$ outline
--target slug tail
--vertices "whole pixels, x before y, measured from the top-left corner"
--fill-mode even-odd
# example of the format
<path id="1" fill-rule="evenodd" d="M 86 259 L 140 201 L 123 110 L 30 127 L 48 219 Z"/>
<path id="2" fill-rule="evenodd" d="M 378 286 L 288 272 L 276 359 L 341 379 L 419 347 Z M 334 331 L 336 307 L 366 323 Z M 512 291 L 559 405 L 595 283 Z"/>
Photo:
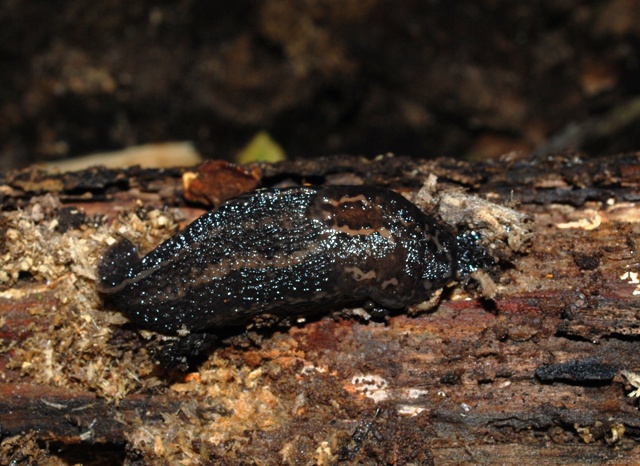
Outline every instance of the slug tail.
<path id="1" fill-rule="evenodd" d="M 122 239 L 107 249 L 98 266 L 97 271 L 97 288 L 99 292 L 106 294 L 113 294 L 118 292 L 124 288 L 131 277 L 132 272 L 140 261 L 136 246 L 132 242 L 127 239 Z"/>

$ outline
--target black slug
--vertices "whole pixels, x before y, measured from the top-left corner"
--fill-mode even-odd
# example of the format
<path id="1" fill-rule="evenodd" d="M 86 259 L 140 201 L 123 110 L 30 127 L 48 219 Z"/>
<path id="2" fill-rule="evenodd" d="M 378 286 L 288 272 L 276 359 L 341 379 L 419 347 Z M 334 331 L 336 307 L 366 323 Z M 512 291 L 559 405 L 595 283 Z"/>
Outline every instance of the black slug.
<path id="1" fill-rule="evenodd" d="M 98 288 L 130 319 L 141 326 L 163 333 L 193 332 L 224 326 L 242 325 L 257 319 L 311 314 L 344 305 L 372 302 L 386 308 L 397 309 L 425 301 L 436 289 L 484 264 L 487 255 L 468 251 L 479 247 L 466 235 L 455 236 L 448 226 L 423 212 L 399 194 L 383 188 L 355 186 L 329 186 L 259 190 L 230 200 L 213 211 L 205 214 L 144 257 L 139 259 L 135 246 L 127 240 L 122 240 L 107 250 L 98 267 Z"/>

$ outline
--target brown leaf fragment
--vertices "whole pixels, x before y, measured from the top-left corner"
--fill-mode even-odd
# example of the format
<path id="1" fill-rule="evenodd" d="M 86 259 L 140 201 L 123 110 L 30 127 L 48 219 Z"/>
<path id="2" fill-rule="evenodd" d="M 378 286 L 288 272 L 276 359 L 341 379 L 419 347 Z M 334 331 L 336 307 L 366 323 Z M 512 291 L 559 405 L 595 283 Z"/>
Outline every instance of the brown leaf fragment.
<path id="1" fill-rule="evenodd" d="M 198 168 L 196 172 L 185 172 L 182 177 L 184 196 L 188 201 L 211 206 L 217 206 L 226 200 L 255 189 L 259 185 L 263 172 L 256 166 L 245 167 L 221 160 L 204 161 Z"/>

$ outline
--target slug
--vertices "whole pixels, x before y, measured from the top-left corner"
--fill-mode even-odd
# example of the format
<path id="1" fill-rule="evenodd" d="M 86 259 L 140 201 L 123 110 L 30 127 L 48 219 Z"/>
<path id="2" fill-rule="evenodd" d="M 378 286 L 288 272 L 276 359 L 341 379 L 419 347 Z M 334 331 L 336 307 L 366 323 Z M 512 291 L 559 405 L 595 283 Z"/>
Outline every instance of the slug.
<path id="1" fill-rule="evenodd" d="M 199 218 L 141 259 L 131 241 L 122 240 L 108 249 L 98 266 L 97 288 L 135 324 L 161 333 L 178 334 L 246 324 L 259 319 L 307 315 L 338 307 L 366 303 L 397 310 L 424 301 L 435 291 L 455 279 L 485 265 L 488 257 L 468 234 L 455 235 L 447 225 L 426 214 L 402 196 L 388 189 L 358 186 L 329 186 L 258 190 L 230 200 Z"/>

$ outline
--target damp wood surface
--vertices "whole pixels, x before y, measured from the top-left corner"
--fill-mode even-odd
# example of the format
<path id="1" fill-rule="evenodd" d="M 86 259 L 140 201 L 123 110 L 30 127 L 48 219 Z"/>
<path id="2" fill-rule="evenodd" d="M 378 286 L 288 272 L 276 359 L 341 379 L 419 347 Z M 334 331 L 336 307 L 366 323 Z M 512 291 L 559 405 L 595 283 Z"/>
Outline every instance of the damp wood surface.
<path id="1" fill-rule="evenodd" d="M 518 255 L 496 280 L 498 293 L 491 303 L 469 298 L 461 289 L 448 289 L 436 310 L 416 316 L 394 315 L 386 324 L 327 314 L 297 325 L 229 335 L 188 372 L 168 370 L 154 361 L 164 343 L 156 336 L 127 325 L 119 314 L 104 308 L 94 289 L 92 272 L 107 243 L 125 224 L 138 232 L 142 248 L 151 248 L 205 211 L 183 200 L 181 178 L 186 170 L 94 170 L 54 175 L 32 169 L 0 177 L 3 286 L 0 290 L 0 459 L 35 458 L 63 465 L 98 447 L 104 458 L 132 464 L 357 464 L 636 464 L 640 458 L 640 419 L 635 391 L 640 383 L 640 282 L 640 153 L 587 160 L 562 155 L 543 159 L 472 163 L 441 159 L 430 161 L 385 156 L 369 162 L 354 156 L 259 166 L 261 187 L 290 183 L 363 183 L 390 187 L 406 193 L 416 191 L 431 173 L 441 182 L 532 215 L 534 236 L 527 253 Z"/>

